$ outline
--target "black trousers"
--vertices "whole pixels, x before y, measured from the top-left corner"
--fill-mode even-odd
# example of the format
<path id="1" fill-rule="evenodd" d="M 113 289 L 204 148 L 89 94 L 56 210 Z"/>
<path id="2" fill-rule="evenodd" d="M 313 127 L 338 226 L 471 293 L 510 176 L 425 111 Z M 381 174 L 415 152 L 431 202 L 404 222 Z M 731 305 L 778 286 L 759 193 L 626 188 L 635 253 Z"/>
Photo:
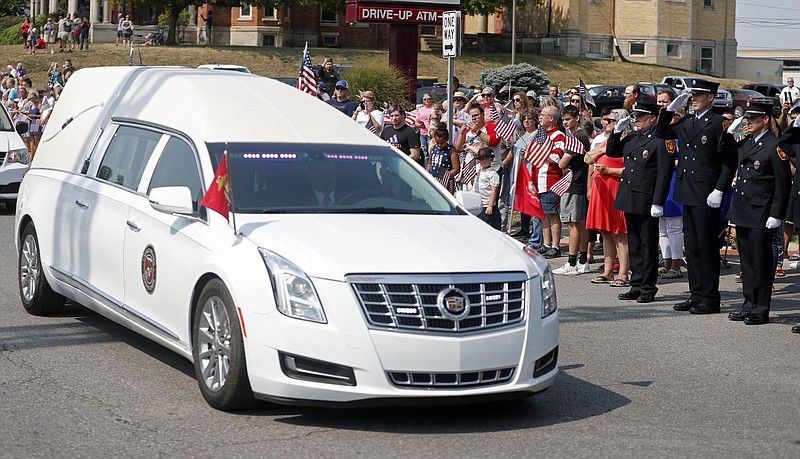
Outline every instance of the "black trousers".
<path id="1" fill-rule="evenodd" d="M 689 284 L 692 300 L 699 300 L 711 305 L 720 305 L 719 283 L 720 269 L 719 241 L 721 209 L 704 206 L 692 206 L 684 205 L 683 221 L 684 225 L 684 241 L 686 252 Z"/>
<path id="2" fill-rule="evenodd" d="M 647 215 L 625 213 L 628 235 L 628 242 L 629 256 L 632 274 L 630 279 L 631 291 L 635 291 L 655 295 L 658 290 L 656 284 L 658 273 L 659 227 L 659 219 Z"/>
<path id="3" fill-rule="evenodd" d="M 775 267 L 775 262 L 772 250 L 772 242 L 774 231 L 763 228 L 756 229 L 737 226 L 737 247 L 740 255 L 744 301 L 741 312 L 768 315 L 770 310 L 771 298 Z"/>

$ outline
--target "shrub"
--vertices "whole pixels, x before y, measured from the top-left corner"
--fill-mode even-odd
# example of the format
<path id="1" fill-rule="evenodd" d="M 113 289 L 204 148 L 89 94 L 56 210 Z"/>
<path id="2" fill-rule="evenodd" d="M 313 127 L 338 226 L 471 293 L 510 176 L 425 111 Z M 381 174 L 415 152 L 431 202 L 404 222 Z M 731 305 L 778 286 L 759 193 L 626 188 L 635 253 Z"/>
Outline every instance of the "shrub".
<path id="1" fill-rule="evenodd" d="M 512 92 L 534 90 L 538 92 L 548 90 L 550 82 L 547 73 L 527 63 L 521 63 L 483 71 L 480 76 L 481 86 L 491 86 L 497 91 L 511 81 L 512 85 Z"/>
<path id="2" fill-rule="evenodd" d="M 361 91 L 371 90 L 375 93 L 378 107 L 383 103 L 401 102 L 406 109 L 415 108 L 406 102 L 406 95 L 409 87 L 406 77 L 394 67 L 377 64 L 364 64 L 342 71 L 342 78 L 346 79 L 350 87 L 350 98 L 358 103 Z"/>
<path id="3" fill-rule="evenodd" d="M 23 41 L 21 34 L 21 29 L 22 23 L 16 23 L 18 24 L 11 25 L 5 29 L 0 33 L 0 45 L 21 45 Z"/>

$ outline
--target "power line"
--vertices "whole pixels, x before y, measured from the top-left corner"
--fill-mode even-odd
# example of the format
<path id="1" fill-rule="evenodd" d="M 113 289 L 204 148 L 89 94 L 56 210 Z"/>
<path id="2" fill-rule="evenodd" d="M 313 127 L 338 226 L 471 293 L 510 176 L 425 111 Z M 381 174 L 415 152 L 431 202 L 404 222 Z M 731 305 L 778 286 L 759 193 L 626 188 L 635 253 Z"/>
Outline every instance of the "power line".
<path id="1" fill-rule="evenodd" d="M 770 6 L 759 4 L 755 4 L 744 2 L 739 1 L 736 5 L 743 5 L 752 6 L 765 9 L 787 10 L 788 11 L 800 11 L 800 8 L 790 8 L 784 7 Z"/>

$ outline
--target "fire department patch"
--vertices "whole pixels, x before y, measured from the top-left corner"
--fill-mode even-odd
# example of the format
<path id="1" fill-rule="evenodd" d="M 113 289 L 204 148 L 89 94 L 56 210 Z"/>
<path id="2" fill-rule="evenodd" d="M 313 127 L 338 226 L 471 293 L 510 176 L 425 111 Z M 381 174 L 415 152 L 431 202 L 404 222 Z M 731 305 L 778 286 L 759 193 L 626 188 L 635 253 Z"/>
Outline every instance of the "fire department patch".
<path id="1" fill-rule="evenodd" d="M 642 157 L 643 159 L 647 159 L 649 155 L 649 151 L 645 149 L 642 153 Z"/>
<path id="2" fill-rule="evenodd" d="M 152 245 L 148 245 L 144 250 L 141 261 L 141 274 L 143 283 L 146 291 L 151 295 L 156 287 L 157 273 L 156 256 L 155 251 Z"/>
<path id="3" fill-rule="evenodd" d="M 706 144 L 708 140 L 708 137 L 705 135 L 704 134 L 701 138 L 701 142 L 702 144 Z"/>
<path id="4" fill-rule="evenodd" d="M 776 147 L 779 158 L 783 161 L 786 161 L 788 158 L 788 156 L 786 152 L 784 152 L 779 146 L 777 147 Z"/>
<path id="5" fill-rule="evenodd" d="M 722 123 L 723 130 L 726 132 L 732 123 L 732 120 L 725 119 Z"/>
<path id="6" fill-rule="evenodd" d="M 756 160 L 754 163 L 754 167 L 757 171 L 759 169 L 761 164 L 759 160 Z"/>
<path id="7" fill-rule="evenodd" d="M 676 149 L 676 144 L 674 140 L 666 140 L 665 142 L 667 150 L 670 154 L 674 154 Z"/>

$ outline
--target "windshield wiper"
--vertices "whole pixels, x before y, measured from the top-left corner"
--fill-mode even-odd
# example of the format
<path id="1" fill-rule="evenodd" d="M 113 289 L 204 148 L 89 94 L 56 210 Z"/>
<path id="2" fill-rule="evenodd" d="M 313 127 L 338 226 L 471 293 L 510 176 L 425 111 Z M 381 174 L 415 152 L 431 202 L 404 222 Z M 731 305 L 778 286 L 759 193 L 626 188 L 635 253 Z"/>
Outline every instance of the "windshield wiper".
<path id="1" fill-rule="evenodd" d="M 325 213 L 370 214 L 429 214 L 429 211 L 395 208 L 380 206 L 376 206 L 372 207 L 360 207 L 338 208 L 325 209 L 320 212 Z"/>

